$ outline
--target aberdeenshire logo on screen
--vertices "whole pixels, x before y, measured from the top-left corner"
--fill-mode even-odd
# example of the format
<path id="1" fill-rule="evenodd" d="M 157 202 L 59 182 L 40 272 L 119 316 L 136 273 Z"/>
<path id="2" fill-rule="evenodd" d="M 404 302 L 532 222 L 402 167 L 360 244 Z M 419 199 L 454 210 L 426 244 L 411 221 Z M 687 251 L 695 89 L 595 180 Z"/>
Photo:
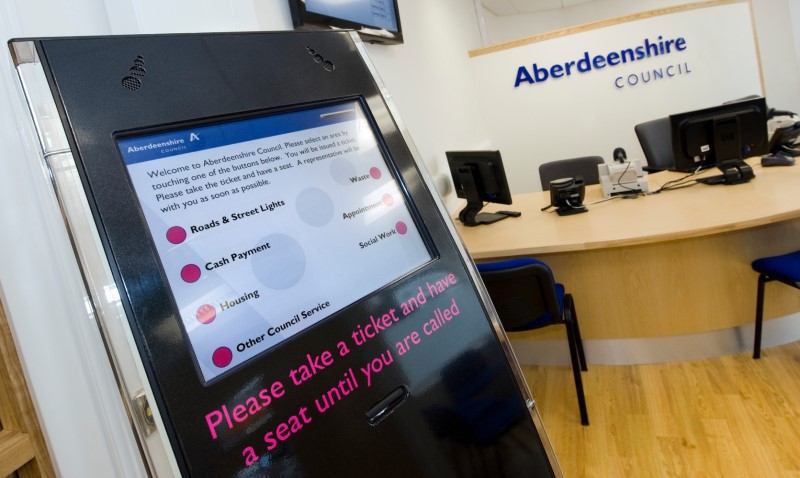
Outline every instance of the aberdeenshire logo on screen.
<path id="1" fill-rule="evenodd" d="M 160 149 L 164 148 L 180 146 L 184 144 L 186 140 L 180 139 L 172 139 L 162 142 L 154 143 L 150 142 L 139 146 L 133 145 L 128 146 L 127 151 L 129 153 L 134 153 L 144 151 L 148 151 L 156 149 Z"/>
<path id="2" fill-rule="evenodd" d="M 541 66 L 537 63 L 533 63 L 530 68 L 524 65 L 518 67 L 514 84 L 515 88 L 528 84 L 541 84 L 551 79 L 555 80 L 578 73 L 582 74 L 609 67 L 609 68 L 685 51 L 687 47 L 687 41 L 682 37 L 665 39 L 660 34 L 654 42 L 647 38 L 640 44 L 632 47 L 606 53 L 595 54 L 585 51 L 581 57 L 548 66 Z M 632 73 L 615 77 L 614 86 L 618 89 L 646 84 L 659 79 L 670 78 L 691 73 L 687 62 L 678 62 L 668 66 L 655 68 L 637 73 Z"/>

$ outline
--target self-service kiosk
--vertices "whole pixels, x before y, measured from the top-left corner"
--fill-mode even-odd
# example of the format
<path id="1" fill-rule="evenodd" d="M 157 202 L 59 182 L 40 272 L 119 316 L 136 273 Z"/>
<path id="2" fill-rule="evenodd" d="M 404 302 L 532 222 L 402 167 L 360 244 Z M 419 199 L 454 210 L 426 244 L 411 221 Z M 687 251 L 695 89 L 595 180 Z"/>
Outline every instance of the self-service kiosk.
<path id="1" fill-rule="evenodd" d="M 34 122 L 46 173 L 51 175 L 95 314 L 119 380 L 121 398 L 132 415 L 144 462 L 153 476 L 234 477 L 545 477 L 562 476 L 534 403 L 483 286 L 357 35 L 347 32 L 278 32 L 31 39 L 12 40 L 9 45 Z"/>

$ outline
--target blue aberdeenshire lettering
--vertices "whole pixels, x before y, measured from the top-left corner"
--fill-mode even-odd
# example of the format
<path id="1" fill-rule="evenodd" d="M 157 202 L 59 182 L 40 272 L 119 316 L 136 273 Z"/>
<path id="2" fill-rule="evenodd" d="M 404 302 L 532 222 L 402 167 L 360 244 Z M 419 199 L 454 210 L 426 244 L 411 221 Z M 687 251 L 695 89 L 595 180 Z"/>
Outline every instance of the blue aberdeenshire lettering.
<path id="1" fill-rule="evenodd" d="M 598 55 L 591 55 L 587 50 L 580 59 L 555 64 L 549 67 L 533 63 L 529 69 L 526 65 L 519 66 L 516 75 L 514 86 L 516 88 L 525 83 L 529 84 L 542 83 L 551 78 L 556 79 L 572 75 L 573 72 L 583 73 L 604 68 L 642 60 L 655 56 L 665 55 L 686 50 L 687 46 L 686 40 L 682 37 L 665 40 L 660 34 L 655 41 L 644 39 L 643 43 L 633 47 Z"/>
<path id="2" fill-rule="evenodd" d="M 186 142 L 182 139 L 171 139 L 165 142 L 155 143 L 150 143 L 140 146 L 132 145 L 127 148 L 127 152 L 130 153 L 149 150 L 166 147 L 184 144 Z"/>

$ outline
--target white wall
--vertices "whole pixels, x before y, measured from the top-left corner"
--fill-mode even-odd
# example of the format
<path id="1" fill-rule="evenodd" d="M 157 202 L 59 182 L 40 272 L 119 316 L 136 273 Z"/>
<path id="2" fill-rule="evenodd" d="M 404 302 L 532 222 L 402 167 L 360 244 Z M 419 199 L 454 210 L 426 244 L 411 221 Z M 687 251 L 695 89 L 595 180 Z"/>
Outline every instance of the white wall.
<path id="1" fill-rule="evenodd" d="M 800 11 L 800 2 L 796 0 L 752 0 L 753 13 L 761 60 L 765 86 L 765 95 L 771 107 L 800 112 L 800 63 L 794 59 L 799 58 L 800 38 L 797 34 Z M 527 14 L 497 17 L 485 9 L 482 10 L 489 44 L 499 43 L 594 22 L 604 19 L 695 2 L 685 0 L 596 0 L 566 8 Z"/>
<path id="2" fill-rule="evenodd" d="M 592 0 L 587 2 L 565 7 L 539 11 L 534 13 L 500 16 L 496 16 L 484 8 L 483 12 L 487 35 L 487 41 L 491 44 L 501 43 L 544 33 L 587 24 L 602 20 L 623 16 L 649 10 L 682 4 L 691 2 L 684 0 Z"/>
<path id="3" fill-rule="evenodd" d="M 78 273 L 52 193 L 39 163 L 28 160 L 37 156 L 22 125 L 27 124 L 26 112 L 16 88 L 9 55 L 5 50 L 0 55 L 0 196 L 0 222 L 3 226 L 0 236 L 0 294 L 7 312 L 40 420 L 56 466 L 62 476 L 90 476 L 89 470 L 96 470 L 104 476 L 139 477 L 144 470 L 116 390 L 116 385 L 94 322 L 87 313 Z M 44 35 L 108 34 L 109 29 L 101 3 L 93 0 L 77 0 L 64 4 L 57 2 L 0 2 L 0 36 L 5 40 L 12 37 Z M 94 362 L 98 365 L 87 368 L 85 364 Z"/>
<path id="4" fill-rule="evenodd" d="M 800 0 L 789 0 L 788 4 L 789 6 L 789 19 L 791 26 L 793 53 L 794 51 L 794 58 L 796 66 L 800 66 Z"/>
<path id="5" fill-rule="evenodd" d="M 797 14 L 797 0 L 753 0 L 754 17 L 765 85 L 765 96 L 770 107 L 797 112 L 800 112 L 800 63 L 793 61 L 798 55 L 800 44 L 797 39 L 797 18 L 792 16 L 792 10 Z M 795 8 L 789 8 L 793 4 Z"/>
<path id="6" fill-rule="evenodd" d="M 758 56 L 752 30 L 752 16 L 748 3 L 730 3 L 722 5 L 642 18 L 636 21 L 613 24 L 477 56 L 471 59 L 472 73 L 470 77 L 479 87 L 483 114 L 489 121 L 490 136 L 502 153 L 512 192 L 518 193 L 541 189 L 537 167 L 546 162 L 566 158 L 600 155 L 609 163 L 616 147 L 623 147 L 631 159 L 645 159 L 633 128 L 637 124 L 674 113 L 701 108 L 762 92 Z M 641 45 L 645 39 L 655 41 L 663 36 L 664 40 L 682 38 L 686 48 L 641 60 L 558 78 L 545 78 L 534 83 L 524 82 L 515 87 L 515 79 L 521 64 L 533 75 L 533 64 L 545 69 L 570 60 L 575 61 L 585 54 L 593 57 Z M 653 79 L 653 70 L 664 73 L 663 79 Z M 709 29 L 708 25 L 718 23 L 717 28 Z"/>
<path id="7" fill-rule="evenodd" d="M 397 106 L 400 114 L 431 174 L 448 174 L 444 152 L 448 150 L 480 148 L 490 144 L 484 121 L 478 110 L 472 83 L 466 80 L 469 74 L 469 49 L 481 47 L 474 6 L 471 0 L 405 0 L 400 2 L 405 41 L 403 45 L 388 47 L 368 45 L 369 53 Z"/>

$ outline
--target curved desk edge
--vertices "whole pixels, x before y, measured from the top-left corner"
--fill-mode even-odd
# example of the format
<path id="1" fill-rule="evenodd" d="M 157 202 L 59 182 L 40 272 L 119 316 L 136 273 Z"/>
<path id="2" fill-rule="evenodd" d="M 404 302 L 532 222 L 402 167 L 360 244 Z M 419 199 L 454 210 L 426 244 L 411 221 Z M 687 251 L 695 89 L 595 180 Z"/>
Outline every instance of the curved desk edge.
<path id="1" fill-rule="evenodd" d="M 456 227 L 472 257 L 476 260 L 616 248 L 693 238 L 747 229 L 789 220 L 800 217 L 800 196 L 791 185 L 800 182 L 800 167 L 782 167 L 764 168 L 755 165 L 756 177 L 748 183 L 733 185 L 710 185 L 699 184 L 690 188 L 653 194 L 633 199 L 616 198 L 605 201 L 599 184 L 587 187 L 584 203 L 590 208 L 587 213 L 561 217 L 555 214 L 541 211 L 549 202 L 549 192 L 538 192 L 515 195 L 511 208 L 523 212 L 521 217 L 507 219 L 494 224 L 474 227 L 465 227 L 456 221 Z M 655 191 L 665 183 L 685 175 L 666 171 L 648 176 L 651 191 Z M 697 174 L 698 178 L 720 173 L 714 169 Z M 490 212 L 499 209 L 499 205 L 491 205 L 485 209 Z"/>

